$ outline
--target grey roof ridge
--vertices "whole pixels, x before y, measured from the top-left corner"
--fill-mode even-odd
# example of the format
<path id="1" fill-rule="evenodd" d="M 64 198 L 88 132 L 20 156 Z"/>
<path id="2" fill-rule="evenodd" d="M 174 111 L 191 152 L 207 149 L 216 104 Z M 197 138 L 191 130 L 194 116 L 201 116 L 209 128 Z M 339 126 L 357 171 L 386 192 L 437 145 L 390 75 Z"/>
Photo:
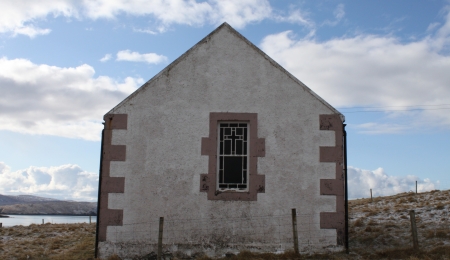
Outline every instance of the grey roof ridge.
<path id="1" fill-rule="evenodd" d="M 112 113 L 119 107 L 124 103 L 136 95 L 149 84 L 153 81 L 157 80 L 159 77 L 169 71 L 181 61 L 194 50 L 199 47 L 202 43 L 206 42 L 215 34 L 219 31 L 224 28 L 228 28 L 230 32 L 234 34 L 249 45 L 252 48 L 258 52 L 274 66 L 283 72 L 298 84 L 307 90 L 312 96 L 316 98 L 327 107 L 335 113 L 340 115 L 342 122 L 346 121 L 345 120 L 345 116 L 323 99 L 298 79 L 271 58 L 259 48 L 232 27 L 226 22 L 224 22 L 218 27 L 185 52 L 162 70 L 123 100 L 108 112 L 105 115 Z"/>

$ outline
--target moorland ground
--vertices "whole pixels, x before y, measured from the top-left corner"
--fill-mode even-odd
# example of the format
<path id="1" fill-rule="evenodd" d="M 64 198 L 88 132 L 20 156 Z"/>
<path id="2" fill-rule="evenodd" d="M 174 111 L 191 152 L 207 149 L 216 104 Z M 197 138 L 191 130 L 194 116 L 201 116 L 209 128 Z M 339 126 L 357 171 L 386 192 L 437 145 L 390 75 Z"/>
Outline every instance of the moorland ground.
<path id="1" fill-rule="evenodd" d="M 426 259 L 450 259 L 450 190 L 445 191 L 434 191 L 416 194 L 411 192 L 399 194 L 392 196 L 353 200 L 349 201 L 349 237 L 350 255 L 343 252 L 322 254 L 296 255 L 291 251 L 284 254 L 256 254 L 242 251 L 239 255 L 222 258 L 229 260 L 258 259 L 266 260 L 271 259 L 388 259 L 407 259 L 411 260 Z M 6 227 L 0 228 L 0 259 L 94 259 L 95 229 L 95 224 L 52 224 L 48 223 L 40 225 Z M 419 250 L 412 250 L 411 226 L 409 215 L 409 210 L 415 210 L 419 245 Z M 118 257 L 113 256 L 108 260 L 118 260 Z M 212 260 L 204 256 L 199 258 L 203 260 Z"/>

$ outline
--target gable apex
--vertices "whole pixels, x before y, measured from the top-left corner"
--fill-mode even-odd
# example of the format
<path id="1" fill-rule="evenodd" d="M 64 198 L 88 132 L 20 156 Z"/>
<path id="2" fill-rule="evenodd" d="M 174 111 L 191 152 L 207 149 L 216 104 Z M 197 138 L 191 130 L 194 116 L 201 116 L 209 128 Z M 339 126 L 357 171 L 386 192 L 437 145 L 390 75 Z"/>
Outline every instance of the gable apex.
<path id="1" fill-rule="evenodd" d="M 270 57 L 236 30 L 226 22 L 224 22 L 214 30 L 206 36 L 167 66 L 153 77 L 136 90 L 112 109 L 106 114 L 114 113 L 120 107 L 125 104 L 135 96 L 141 92 L 152 84 L 152 82 L 156 81 L 164 75 L 168 73 L 181 62 L 191 55 L 195 51 L 208 45 L 215 36 L 222 32 L 232 35 L 243 42 L 259 54 L 266 60 L 296 83 L 308 93 L 313 97 L 319 101 L 334 113 L 339 115 L 343 123 L 346 120 L 342 114 L 314 92 L 303 83 Z"/>

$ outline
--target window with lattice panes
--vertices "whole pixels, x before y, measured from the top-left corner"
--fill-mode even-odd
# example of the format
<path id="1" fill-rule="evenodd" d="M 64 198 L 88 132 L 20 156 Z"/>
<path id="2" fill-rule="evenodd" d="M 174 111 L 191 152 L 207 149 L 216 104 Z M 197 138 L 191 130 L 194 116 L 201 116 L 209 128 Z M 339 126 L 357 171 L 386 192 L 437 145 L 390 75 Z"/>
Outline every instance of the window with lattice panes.
<path id="1" fill-rule="evenodd" d="M 224 191 L 228 190 L 239 191 L 248 191 L 248 179 L 249 174 L 248 170 L 249 152 L 249 134 L 248 123 L 244 122 L 219 122 L 218 127 L 218 150 L 217 155 L 218 164 L 217 162 L 218 170 L 217 185 L 218 189 Z"/>

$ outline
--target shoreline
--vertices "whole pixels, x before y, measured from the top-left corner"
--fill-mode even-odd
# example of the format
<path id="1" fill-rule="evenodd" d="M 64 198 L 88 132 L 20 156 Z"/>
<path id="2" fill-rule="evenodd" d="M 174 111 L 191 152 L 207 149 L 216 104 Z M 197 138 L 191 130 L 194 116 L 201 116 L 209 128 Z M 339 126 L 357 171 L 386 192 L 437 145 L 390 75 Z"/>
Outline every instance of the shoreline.
<path id="1" fill-rule="evenodd" d="M 13 213 L 2 213 L 1 215 L 0 213 L 0 218 L 2 217 L 7 218 L 10 216 L 84 216 L 89 217 L 89 216 L 93 217 L 97 217 L 97 215 L 77 214 L 65 214 L 61 213 L 45 214 L 31 214 Z"/>

